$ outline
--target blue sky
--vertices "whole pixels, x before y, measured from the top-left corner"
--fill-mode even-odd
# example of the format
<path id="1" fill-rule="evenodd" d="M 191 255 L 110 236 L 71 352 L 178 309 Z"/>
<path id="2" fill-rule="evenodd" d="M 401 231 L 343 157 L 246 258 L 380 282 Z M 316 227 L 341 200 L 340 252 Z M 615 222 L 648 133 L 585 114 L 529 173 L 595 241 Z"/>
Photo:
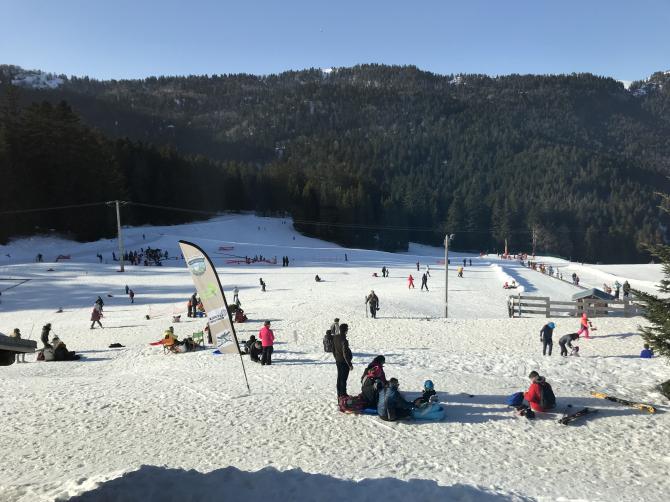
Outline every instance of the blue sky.
<path id="1" fill-rule="evenodd" d="M 410 64 L 435 73 L 484 73 L 489 74 L 590 72 L 626 80 L 642 79 L 655 71 L 670 69 L 670 0 L 578 0 L 417 0 L 413 1 L 341 0 L 211 1 L 85 0 L 0 0 L 0 62 L 72 75 L 88 75 L 99 78 L 133 78 L 155 75 L 245 73 L 266 74 L 292 69 L 349 66 L 361 63 Z"/>

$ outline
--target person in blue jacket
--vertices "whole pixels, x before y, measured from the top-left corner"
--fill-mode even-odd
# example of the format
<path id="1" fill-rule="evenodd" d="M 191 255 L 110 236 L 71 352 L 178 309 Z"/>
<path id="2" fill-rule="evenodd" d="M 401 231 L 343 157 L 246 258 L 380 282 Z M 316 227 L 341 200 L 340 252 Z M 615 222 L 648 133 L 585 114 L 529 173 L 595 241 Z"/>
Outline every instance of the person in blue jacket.
<path id="1" fill-rule="evenodd" d="M 414 407 L 413 404 L 404 399 L 398 390 L 399 384 L 397 378 L 391 378 L 387 386 L 380 391 L 377 409 L 378 414 L 380 418 L 386 421 L 393 421 L 406 418 L 411 416 L 411 411 Z"/>
<path id="2" fill-rule="evenodd" d="M 645 343 L 644 345 L 644 349 L 641 351 L 640 356 L 642 358 L 653 358 L 653 351 L 650 349 L 649 344 Z"/>

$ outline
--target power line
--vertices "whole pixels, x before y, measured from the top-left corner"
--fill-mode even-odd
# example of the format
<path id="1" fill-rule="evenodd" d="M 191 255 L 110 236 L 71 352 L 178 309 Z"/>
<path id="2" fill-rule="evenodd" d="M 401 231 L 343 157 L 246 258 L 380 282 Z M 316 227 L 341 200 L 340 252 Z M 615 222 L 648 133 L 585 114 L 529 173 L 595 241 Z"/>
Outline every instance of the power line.
<path id="1" fill-rule="evenodd" d="M 9 210 L 0 212 L 0 215 L 9 214 L 19 214 L 37 212 L 50 211 L 57 210 L 78 208 L 95 206 L 106 205 L 106 202 L 97 202 L 93 203 L 88 203 L 71 205 L 61 206 L 48 207 L 44 208 L 22 209 L 16 210 Z"/>

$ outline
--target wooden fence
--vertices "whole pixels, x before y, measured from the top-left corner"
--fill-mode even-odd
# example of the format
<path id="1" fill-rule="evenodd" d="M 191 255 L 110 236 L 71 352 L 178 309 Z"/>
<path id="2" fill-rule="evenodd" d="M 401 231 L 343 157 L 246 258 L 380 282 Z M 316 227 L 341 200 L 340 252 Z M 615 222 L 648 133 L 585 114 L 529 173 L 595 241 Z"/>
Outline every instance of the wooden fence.
<path id="1" fill-rule="evenodd" d="M 628 299 L 616 300 L 585 299 L 573 301 L 554 301 L 547 297 L 519 295 L 509 295 L 508 304 L 509 317 L 520 317 L 524 314 L 542 315 L 548 318 L 558 316 L 579 316 L 585 311 L 589 317 L 603 317 L 608 316 L 631 317 L 643 314 L 643 308 L 638 304 Z"/>

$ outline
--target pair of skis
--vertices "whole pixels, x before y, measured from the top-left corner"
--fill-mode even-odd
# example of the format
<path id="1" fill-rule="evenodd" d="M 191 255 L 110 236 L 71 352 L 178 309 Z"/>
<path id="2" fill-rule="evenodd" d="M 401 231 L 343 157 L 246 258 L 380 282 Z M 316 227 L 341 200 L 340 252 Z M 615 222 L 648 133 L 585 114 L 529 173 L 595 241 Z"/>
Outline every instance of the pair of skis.
<path id="1" fill-rule="evenodd" d="M 604 393 L 596 392 L 592 391 L 591 395 L 597 398 L 604 399 L 621 404 L 641 410 L 650 413 L 655 413 L 657 409 L 653 406 L 648 404 L 636 402 L 631 401 L 615 397 Z"/>
<path id="2" fill-rule="evenodd" d="M 653 406 L 648 404 L 630 401 L 612 396 L 604 393 L 592 391 L 591 395 L 597 398 L 604 399 L 650 413 L 655 413 L 657 409 Z M 588 414 L 597 412 L 598 410 L 590 408 L 583 408 L 583 409 L 575 413 L 568 415 L 564 415 L 558 422 L 561 424 L 566 425 Z"/>

